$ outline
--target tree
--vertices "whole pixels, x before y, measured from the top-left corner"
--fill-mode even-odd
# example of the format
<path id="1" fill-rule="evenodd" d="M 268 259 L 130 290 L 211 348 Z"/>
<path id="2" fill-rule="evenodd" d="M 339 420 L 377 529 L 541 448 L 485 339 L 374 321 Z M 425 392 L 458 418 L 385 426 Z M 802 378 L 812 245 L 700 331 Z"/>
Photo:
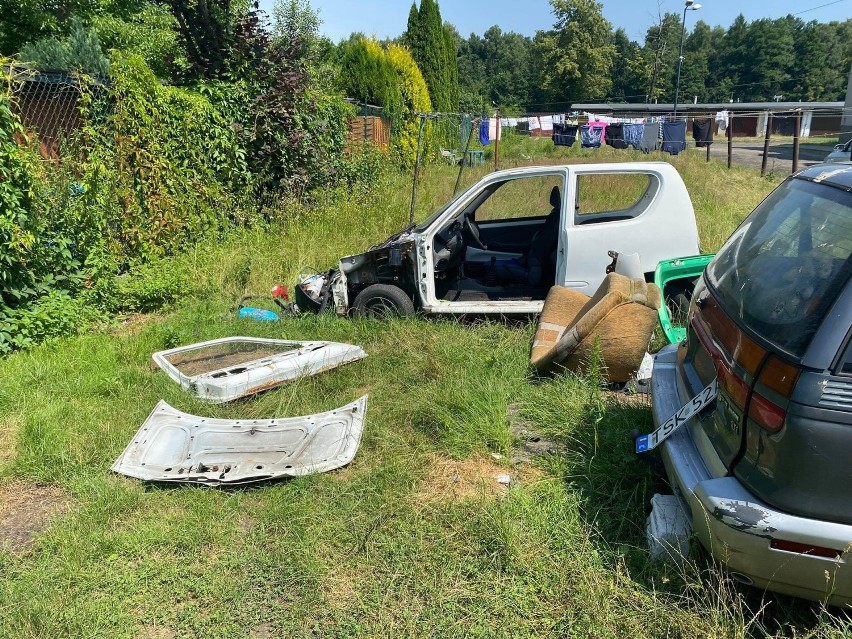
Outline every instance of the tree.
<path id="1" fill-rule="evenodd" d="M 643 60 L 641 48 L 637 43 L 629 40 L 625 30 L 620 28 L 614 32 L 613 42 L 616 52 L 612 68 L 612 86 L 610 92 L 613 99 L 627 102 L 638 101 L 644 98 L 647 92 L 641 73 Z"/>
<path id="2" fill-rule="evenodd" d="M 21 60 L 34 63 L 40 70 L 61 71 L 79 70 L 94 75 L 107 76 L 109 72 L 109 61 L 103 53 L 96 33 L 86 27 L 79 18 L 73 17 L 71 21 L 70 33 L 69 37 L 61 40 L 54 37 L 45 38 L 25 46 L 21 53 Z"/>
<path id="3" fill-rule="evenodd" d="M 781 95 L 790 77 L 790 71 L 795 60 L 793 29 L 791 20 L 784 18 L 776 20 L 761 19 L 751 22 L 747 27 L 744 40 L 744 46 L 749 55 L 746 63 L 741 65 L 740 80 L 742 85 L 738 91 L 744 100 L 755 101 L 772 100 L 774 95 Z"/>
<path id="4" fill-rule="evenodd" d="M 666 101 L 673 97 L 682 25 L 680 15 L 673 13 L 668 13 L 659 16 L 658 22 L 647 29 L 643 51 L 640 75 L 645 79 L 649 101 L 653 102 L 659 100 Z"/>
<path id="5" fill-rule="evenodd" d="M 681 81 L 680 85 L 682 101 L 687 102 L 694 96 L 698 96 L 699 102 L 707 101 L 707 84 L 710 73 L 710 61 L 714 52 L 714 32 L 708 24 L 702 21 L 698 21 L 691 32 L 686 38 L 685 42 Z"/>
<path id="6" fill-rule="evenodd" d="M 536 50 L 540 63 L 540 83 L 549 99 L 554 102 L 582 101 L 607 97 L 612 86 L 611 71 L 615 51 L 611 26 L 601 13 L 602 5 L 594 0 L 549 0 L 557 20 L 552 31 L 537 33 Z"/>
<path id="7" fill-rule="evenodd" d="M 53 36 L 62 37 L 69 33 L 71 17 L 77 17 L 85 23 L 92 23 L 96 18 L 108 16 L 126 19 L 141 12 L 150 4 L 149 0 L 0 0 L 0 55 L 12 55 L 20 51 L 24 45 Z"/>
<path id="8" fill-rule="evenodd" d="M 379 43 L 375 39 L 356 34 L 347 42 L 341 43 L 340 79 L 342 91 L 350 98 L 383 107 L 394 116 L 399 112 L 402 102 L 402 91 L 396 70 Z"/>
<path id="9" fill-rule="evenodd" d="M 408 48 L 421 71 L 428 87 L 433 108 L 443 112 L 454 111 L 458 108 L 458 73 L 455 41 L 452 31 L 445 27 L 441 19 L 439 7 L 435 0 L 421 0 L 419 10 L 413 4 L 409 14 L 407 31 L 403 34 L 403 42 Z"/>
<path id="10" fill-rule="evenodd" d="M 398 124 L 394 132 L 402 163 L 406 165 L 411 163 L 415 160 L 419 133 L 419 118 L 416 113 L 430 112 L 432 108 L 426 83 L 410 52 L 405 47 L 391 43 L 387 48 L 386 55 L 396 74 L 399 83 L 401 100 Z"/>
<path id="11" fill-rule="evenodd" d="M 128 15 L 101 14 L 91 17 L 91 27 L 96 32 L 104 50 L 117 49 L 129 54 L 138 54 L 158 77 L 175 80 L 183 76 L 189 69 L 186 51 L 179 34 L 176 20 L 166 7 L 146 2 L 139 12 Z"/>
<path id="12" fill-rule="evenodd" d="M 239 16 L 233 11 L 231 0 L 162 0 L 170 9 L 177 21 L 179 31 L 184 41 L 189 62 L 194 75 L 210 79 L 220 77 L 224 72 L 234 38 L 234 30 Z M 258 15 L 258 5 L 255 1 L 253 13 L 256 20 Z"/>
<path id="13" fill-rule="evenodd" d="M 319 29 L 322 23 L 317 12 L 313 10 L 308 0 L 277 0 L 272 11 L 274 23 L 273 31 L 276 37 L 288 42 L 294 42 L 298 54 L 307 57 L 315 55 L 319 46 Z"/>

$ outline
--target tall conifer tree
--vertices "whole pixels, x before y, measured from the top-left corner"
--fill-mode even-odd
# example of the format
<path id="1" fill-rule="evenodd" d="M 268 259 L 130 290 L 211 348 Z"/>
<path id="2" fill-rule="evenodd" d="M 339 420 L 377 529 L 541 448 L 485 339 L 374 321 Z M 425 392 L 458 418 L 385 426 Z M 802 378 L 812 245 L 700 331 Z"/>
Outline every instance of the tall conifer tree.
<path id="1" fill-rule="evenodd" d="M 451 32 L 443 25 L 438 5 L 435 0 L 421 0 L 419 9 L 413 4 L 409 14 L 407 30 L 403 38 L 419 67 L 428 86 L 432 105 L 438 111 L 455 111 L 458 106 L 458 72 L 455 45 Z"/>

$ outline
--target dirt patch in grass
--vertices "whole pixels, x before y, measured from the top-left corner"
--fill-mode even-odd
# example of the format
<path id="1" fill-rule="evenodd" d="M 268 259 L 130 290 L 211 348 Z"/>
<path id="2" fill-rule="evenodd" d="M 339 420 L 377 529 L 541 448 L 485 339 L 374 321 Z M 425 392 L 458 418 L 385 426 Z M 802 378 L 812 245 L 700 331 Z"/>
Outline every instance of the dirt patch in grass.
<path id="1" fill-rule="evenodd" d="M 261 624 L 252 629 L 249 634 L 249 639 L 272 639 L 276 636 L 270 623 L 261 623 Z"/>
<path id="2" fill-rule="evenodd" d="M 165 626 L 145 624 L 136 635 L 136 639 L 174 639 L 175 635 L 174 631 L 170 627 Z"/>
<path id="3" fill-rule="evenodd" d="M 140 313 L 130 315 L 121 320 L 117 326 L 110 327 L 110 332 L 118 336 L 132 336 L 139 333 L 148 326 L 164 322 L 164 317 L 151 313 Z"/>
<path id="4" fill-rule="evenodd" d="M 346 567 L 342 563 L 328 571 L 322 582 L 322 591 L 325 600 L 332 609 L 338 610 L 347 606 L 355 600 L 358 591 L 357 587 L 359 583 L 364 583 L 368 581 L 364 576 L 358 577 L 351 567 Z"/>
<path id="5" fill-rule="evenodd" d="M 23 482 L 13 482 L 0 486 L 0 548 L 12 552 L 23 552 L 31 546 L 36 536 L 43 532 L 49 527 L 51 519 L 68 511 L 71 506 L 71 500 L 66 492 L 55 486 L 46 486 Z"/>
<path id="6" fill-rule="evenodd" d="M 416 498 L 421 501 L 457 501 L 481 497 L 496 498 L 505 493 L 509 486 L 520 483 L 529 483 L 541 477 L 543 473 L 536 467 L 530 464 L 513 467 L 502 465 L 495 458 L 479 455 L 463 460 L 457 460 L 437 455 L 430 455 L 428 463 L 428 470 L 419 483 L 416 492 Z"/>

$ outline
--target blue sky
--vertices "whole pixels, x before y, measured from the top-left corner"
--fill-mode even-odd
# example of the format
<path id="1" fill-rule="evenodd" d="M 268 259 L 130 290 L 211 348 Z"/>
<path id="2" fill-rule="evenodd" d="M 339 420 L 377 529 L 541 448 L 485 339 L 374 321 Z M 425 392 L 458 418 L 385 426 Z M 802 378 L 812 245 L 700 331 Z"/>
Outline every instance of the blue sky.
<path id="1" fill-rule="evenodd" d="M 472 32 L 480 34 L 495 23 L 504 30 L 533 35 L 537 30 L 550 28 L 554 23 L 548 0 L 485 0 L 481 2 L 466 0 L 439 0 L 442 17 L 456 26 L 461 34 L 466 37 Z M 323 22 L 321 31 L 336 42 L 357 30 L 379 38 L 399 36 L 405 29 L 411 0 L 310 0 L 311 6 L 318 11 Z M 687 14 L 687 28 L 700 18 L 712 25 L 729 26 L 740 11 L 749 20 L 781 17 L 790 13 L 798 14 L 801 19 L 821 21 L 842 20 L 852 17 L 852 0 L 707 0 L 702 2 L 702 9 Z M 604 0 L 603 14 L 616 27 L 624 27 L 630 38 L 641 42 L 647 27 L 655 22 L 658 9 L 658 0 Z M 682 0 L 659 0 L 660 11 L 681 13 L 684 5 Z M 261 8 L 270 12 L 275 0 L 260 0 Z"/>

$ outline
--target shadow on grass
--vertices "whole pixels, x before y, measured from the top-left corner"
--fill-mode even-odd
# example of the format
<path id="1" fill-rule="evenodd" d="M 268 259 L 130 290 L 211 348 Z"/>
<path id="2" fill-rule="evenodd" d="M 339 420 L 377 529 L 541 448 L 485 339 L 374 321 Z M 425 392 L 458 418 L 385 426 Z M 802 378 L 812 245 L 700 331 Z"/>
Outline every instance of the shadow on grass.
<path id="1" fill-rule="evenodd" d="M 690 560 L 681 566 L 651 562 L 648 553 L 645 529 L 651 498 L 655 493 L 671 494 L 659 456 L 641 457 L 634 453 L 631 431 L 652 432 L 649 397 L 598 390 L 600 400 L 587 404 L 583 422 L 587 426 L 574 434 L 576 452 L 568 455 L 565 479 L 581 496 L 581 511 L 600 553 L 613 568 L 620 563 L 626 567 L 632 580 L 646 589 L 671 595 L 697 612 L 723 616 L 745 628 L 745 636 L 827 636 L 849 630 L 852 618 L 840 608 L 827 608 L 817 603 L 744 586 L 734 582 L 694 538 Z"/>

